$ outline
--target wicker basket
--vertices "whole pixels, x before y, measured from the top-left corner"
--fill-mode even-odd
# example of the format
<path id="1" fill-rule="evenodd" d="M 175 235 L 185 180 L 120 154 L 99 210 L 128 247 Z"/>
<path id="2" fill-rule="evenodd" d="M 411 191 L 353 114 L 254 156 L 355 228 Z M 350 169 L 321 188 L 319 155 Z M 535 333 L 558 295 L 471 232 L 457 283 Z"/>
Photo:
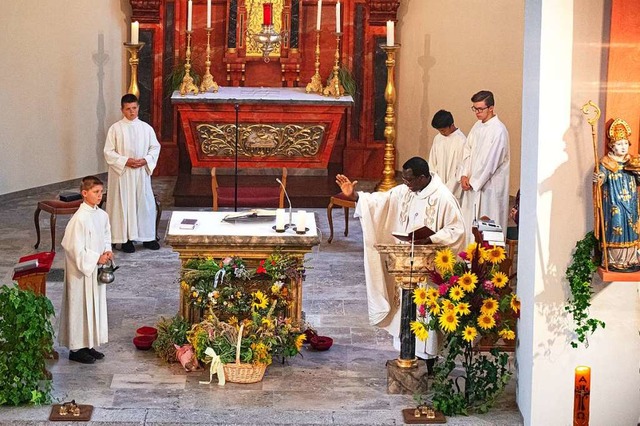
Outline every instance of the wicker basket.
<path id="1" fill-rule="evenodd" d="M 240 357 L 241 343 L 244 325 L 242 324 L 238 333 L 238 340 L 236 348 L 236 358 L 235 363 L 228 363 L 223 366 L 226 380 L 233 383 L 256 383 L 262 380 L 266 370 L 267 366 L 266 364 L 260 364 L 240 363 Z"/>

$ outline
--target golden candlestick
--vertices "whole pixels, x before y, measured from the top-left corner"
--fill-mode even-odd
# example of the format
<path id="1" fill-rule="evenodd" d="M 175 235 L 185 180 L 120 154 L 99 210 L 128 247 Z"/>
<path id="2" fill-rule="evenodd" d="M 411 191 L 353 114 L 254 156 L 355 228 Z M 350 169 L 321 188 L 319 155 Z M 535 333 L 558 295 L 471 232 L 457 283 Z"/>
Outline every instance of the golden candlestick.
<path id="1" fill-rule="evenodd" d="M 142 48 L 146 44 L 143 42 L 137 43 L 139 44 L 123 43 L 123 44 L 129 53 L 130 57 L 129 62 L 131 69 L 131 80 L 128 91 L 127 93 L 134 94 L 138 98 L 140 97 L 140 93 L 138 85 L 138 74 L 137 70 L 139 62 L 139 57 L 138 53 Z"/>
<path id="2" fill-rule="evenodd" d="M 385 90 L 385 98 L 387 105 L 385 116 L 385 127 L 384 134 L 386 141 L 384 155 L 384 162 L 383 177 L 376 187 L 376 191 L 387 191 L 396 186 L 395 173 L 395 141 L 396 137 L 395 118 L 395 111 L 394 106 L 396 99 L 396 91 L 394 83 L 395 55 L 399 45 L 390 46 L 382 45 L 381 47 L 385 52 L 387 56 L 386 64 L 387 68 L 387 84 Z"/>
<path id="3" fill-rule="evenodd" d="M 200 92 L 204 93 L 210 89 L 213 93 L 218 92 L 219 88 L 213 77 L 210 72 L 210 67 L 211 63 L 210 58 L 210 54 L 211 50 L 210 45 L 210 37 L 212 29 L 211 27 L 206 27 L 207 35 L 207 39 L 206 58 L 205 65 L 206 69 L 200 87 Z"/>
<path id="4" fill-rule="evenodd" d="M 340 42 L 341 32 L 336 32 L 336 39 L 337 43 L 335 55 L 335 62 L 333 68 L 333 76 L 330 81 L 326 88 L 322 91 L 325 96 L 334 96 L 336 99 L 344 95 L 344 88 L 340 82 L 338 77 L 339 73 L 340 65 Z"/>
<path id="5" fill-rule="evenodd" d="M 310 83 L 307 84 L 306 89 L 306 93 L 315 92 L 322 94 L 323 90 L 322 78 L 319 73 L 320 63 L 320 30 L 316 30 L 316 38 L 315 61 L 315 73 L 312 78 Z"/>
<path id="6" fill-rule="evenodd" d="M 190 72 L 191 66 L 190 62 L 191 50 L 191 35 L 192 31 L 186 31 L 187 37 L 187 44 L 185 58 L 185 74 L 179 90 L 182 97 L 186 94 L 192 92 L 196 95 L 199 93 L 199 89 L 195 84 Z"/>

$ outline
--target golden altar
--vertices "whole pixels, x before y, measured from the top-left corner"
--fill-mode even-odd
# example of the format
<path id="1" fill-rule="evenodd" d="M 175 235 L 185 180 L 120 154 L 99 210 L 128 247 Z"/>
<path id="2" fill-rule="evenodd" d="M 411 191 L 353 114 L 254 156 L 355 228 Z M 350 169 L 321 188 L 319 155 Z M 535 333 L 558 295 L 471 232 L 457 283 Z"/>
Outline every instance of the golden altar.
<path id="1" fill-rule="evenodd" d="M 165 237 L 165 243 L 172 246 L 173 250 L 178 252 L 182 264 L 193 258 L 211 257 L 218 259 L 235 256 L 243 258 L 248 267 L 254 268 L 277 249 L 298 260 L 299 264 L 303 263 L 305 254 L 311 252 L 313 246 L 319 245 L 320 241 L 316 226 L 315 214 L 307 211 L 305 221 L 308 231 L 304 234 L 297 234 L 292 227 L 281 233 L 274 231 L 275 218 L 254 218 L 229 222 L 223 220 L 231 212 L 173 211 Z M 289 316 L 296 320 L 302 319 L 302 290 L 303 278 L 289 281 L 292 300 Z M 193 318 L 188 296 L 180 287 L 180 314 L 186 319 Z M 181 224 L 184 219 L 196 219 L 196 226 L 192 229 L 182 229 Z"/>

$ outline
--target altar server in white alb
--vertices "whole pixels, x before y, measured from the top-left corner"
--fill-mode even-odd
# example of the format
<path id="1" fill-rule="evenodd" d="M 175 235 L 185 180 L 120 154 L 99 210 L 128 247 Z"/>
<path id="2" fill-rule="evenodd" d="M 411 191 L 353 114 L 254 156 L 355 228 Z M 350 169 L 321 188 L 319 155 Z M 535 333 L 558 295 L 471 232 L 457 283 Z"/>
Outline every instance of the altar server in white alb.
<path id="1" fill-rule="evenodd" d="M 120 243 L 122 251 L 129 253 L 135 252 L 134 241 L 143 242 L 144 247 L 154 250 L 160 249 L 156 237 L 155 221 L 156 209 L 151 183 L 151 176 L 159 159 L 160 145 L 152 127 L 138 118 L 139 104 L 136 95 L 128 94 L 121 98 L 122 119 L 111 126 L 108 132 L 104 150 L 105 159 L 109 166 L 108 173 L 108 185 L 106 209 L 111 221 L 112 231 L 112 243 Z"/>
<path id="2" fill-rule="evenodd" d="M 336 180 L 345 196 L 357 200 L 355 216 L 360 218 L 363 232 L 365 274 L 367 291 L 369 320 L 371 324 L 385 329 L 393 336 L 396 349 L 400 350 L 400 308 L 394 304 L 396 290 L 394 278 L 387 273 L 382 257 L 376 249 L 374 244 L 396 244 L 400 243 L 391 232 L 410 232 L 425 225 L 436 233 L 420 243 L 447 245 L 456 253 L 463 247 L 465 235 L 465 228 L 461 212 L 457 201 L 438 176 L 430 172 L 428 163 L 420 157 L 413 157 L 404 164 L 402 174 L 404 184 L 397 186 L 386 192 L 367 193 L 354 191 L 357 181 L 351 182 L 345 175 L 337 175 Z M 422 358 L 433 359 L 437 353 L 437 340 L 435 332 L 430 332 L 426 343 L 416 339 L 416 355 Z"/>
<path id="3" fill-rule="evenodd" d="M 462 204 L 462 209 L 465 220 L 470 229 L 474 220 L 486 216 L 502 226 L 503 230 L 507 229 L 509 202 L 509 176 L 510 170 L 509 135 L 505 126 L 494 112 L 494 97 L 491 91 L 480 91 L 471 98 L 473 104 L 471 108 L 478 119 L 468 134 L 460 182 L 463 191 Z M 470 231 L 467 235 L 467 243 L 475 239 Z"/>
<path id="4" fill-rule="evenodd" d="M 460 185 L 460 175 L 466 141 L 466 138 L 463 132 L 455 126 L 453 117 L 450 111 L 443 110 L 439 110 L 433 117 L 431 124 L 438 132 L 433 141 L 429 156 L 429 162 L 430 170 L 438 175 L 446 186 L 454 195 L 460 203 L 462 194 L 462 189 Z"/>
<path id="5" fill-rule="evenodd" d="M 102 198 L 103 184 L 96 176 L 86 176 L 82 181 L 80 190 L 84 201 L 68 223 L 62 242 L 65 254 L 65 274 L 59 330 L 59 343 L 70 349 L 69 360 L 92 365 L 96 359 L 103 359 L 105 355 L 94 348 L 108 342 L 108 325 L 106 291 L 106 285 L 98 283 L 98 267 L 113 259 L 111 247 L 111 234 L 108 215 L 101 209 L 97 207 Z"/>

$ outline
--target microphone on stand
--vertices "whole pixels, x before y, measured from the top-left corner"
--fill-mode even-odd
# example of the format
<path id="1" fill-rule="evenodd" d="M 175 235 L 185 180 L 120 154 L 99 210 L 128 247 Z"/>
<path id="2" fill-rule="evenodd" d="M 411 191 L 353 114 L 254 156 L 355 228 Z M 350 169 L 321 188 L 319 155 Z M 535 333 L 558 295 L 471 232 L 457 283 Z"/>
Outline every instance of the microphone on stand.
<path id="1" fill-rule="evenodd" d="M 291 227 L 293 226 L 292 219 L 292 206 L 291 201 L 288 195 L 288 193 L 284 185 L 280 179 L 276 178 L 275 180 L 279 183 L 283 190 L 287 199 L 289 206 L 289 221 L 288 226 Z"/>

